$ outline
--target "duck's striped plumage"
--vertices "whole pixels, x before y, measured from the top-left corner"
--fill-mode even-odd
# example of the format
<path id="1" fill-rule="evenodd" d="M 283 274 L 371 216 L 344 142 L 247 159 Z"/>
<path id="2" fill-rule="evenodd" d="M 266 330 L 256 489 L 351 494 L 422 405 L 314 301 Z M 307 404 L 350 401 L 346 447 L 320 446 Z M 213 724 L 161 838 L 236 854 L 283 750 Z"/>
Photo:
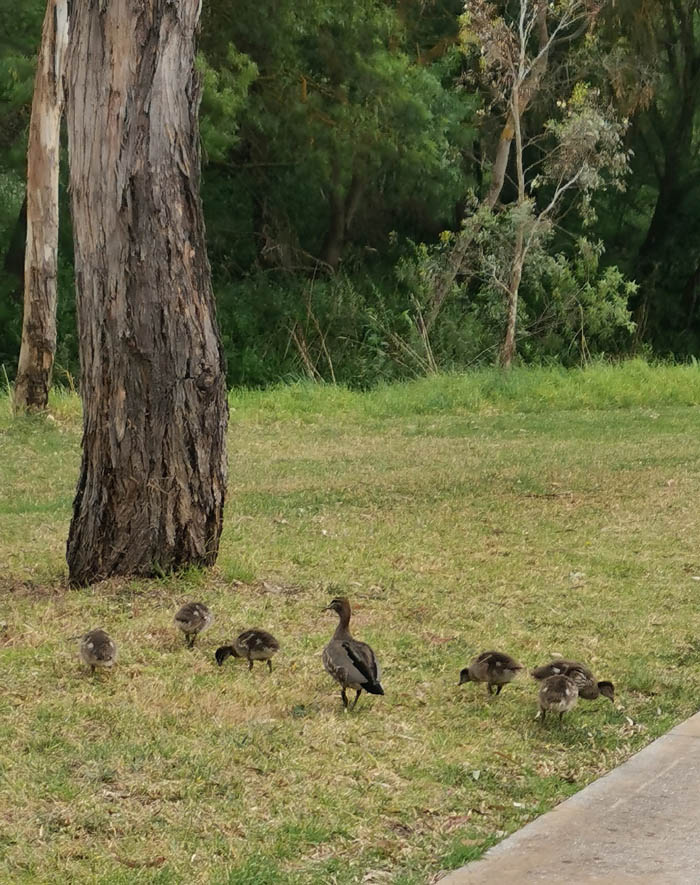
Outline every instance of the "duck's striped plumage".
<path id="1" fill-rule="evenodd" d="M 111 668 L 116 661 L 118 653 L 116 643 L 103 629 L 96 629 L 86 633 L 81 638 L 80 649 L 80 656 L 84 663 L 90 666 L 92 673 L 97 668 Z"/>
<path id="2" fill-rule="evenodd" d="M 215 654 L 217 662 L 220 666 L 229 656 L 244 658 L 248 661 L 250 671 L 255 660 L 267 662 L 268 668 L 272 672 L 271 659 L 281 646 L 275 637 L 267 631 L 259 629 L 250 629 L 241 632 L 231 644 L 218 648 Z"/>
<path id="3" fill-rule="evenodd" d="M 523 667 L 516 660 L 509 655 L 496 651 L 485 651 L 473 658 L 467 667 L 460 672 L 460 685 L 469 681 L 486 683 L 488 693 L 492 693 L 495 685 L 497 695 L 504 685 L 512 681 Z"/>
<path id="4" fill-rule="evenodd" d="M 178 628 L 184 633 L 186 642 L 189 647 L 193 647 L 197 635 L 207 629 L 213 621 L 213 616 L 211 611 L 204 603 L 198 602 L 191 602 L 183 605 L 178 611 L 174 617 L 174 621 Z"/>
<path id="5" fill-rule="evenodd" d="M 374 652 L 368 644 L 353 638 L 349 630 L 351 611 L 349 601 L 345 597 L 333 599 L 327 608 L 336 612 L 339 616 L 339 623 L 330 642 L 324 648 L 322 658 L 325 669 L 341 687 L 341 692 L 344 708 L 349 707 L 346 691 L 349 687 L 357 692 L 352 708 L 354 708 L 360 695 L 363 690 L 372 694 L 383 695 L 384 691 L 381 682 L 381 669 Z"/>
<path id="6" fill-rule="evenodd" d="M 553 675 L 567 675 L 577 684 L 579 696 L 586 700 L 594 700 L 602 695 L 614 702 L 614 684 L 609 681 L 597 681 L 589 668 L 579 662 L 562 659 L 554 659 L 549 664 L 537 667 L 532 672 L 533 678 L 540 681 Z"/>
<path id="7" fill-rule="evenodd" d="M 564 713 L 570 711 L 576 705 L 579 695 L 578 686 L 572 678 L 563 674 L 549 675 L 541 681 L 538 697 L 539 703 L 539 714 L 543 722 L 547 712 L 558 712 L 561 720 Z"/>

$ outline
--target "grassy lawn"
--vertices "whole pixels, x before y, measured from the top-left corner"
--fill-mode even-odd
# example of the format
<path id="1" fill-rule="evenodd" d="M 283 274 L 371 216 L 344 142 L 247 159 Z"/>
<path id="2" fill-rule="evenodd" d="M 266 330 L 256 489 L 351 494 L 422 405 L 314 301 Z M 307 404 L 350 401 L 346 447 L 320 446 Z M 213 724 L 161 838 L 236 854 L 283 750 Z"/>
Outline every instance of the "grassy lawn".
<path id="1" fill-rule="evenodd" d="M 700 679 L 700 367 L 656 368 L 633 364 L 580 371 L 519 370 L 507 379 L 495 372 L 430 379 L 360 394 L 334 388 L 301 386 L 231 395 L 229 499 L 218 567 L 153 581 L 113 581 L 82 590 L 66 589 L 64 550 L 79 460 L 80 414 L 76 397 L 55 395 L 50 418 L 12 419 L 7 396 L 0 400 L 0 882 L 211 883 L 222 885 L 297 883 L 428 883 L 439 870 L 457 867 L 604 772 L 699 708 Z M 582 702 L 563 724 L 535 722 L 536 686 L 525 676 L 492 699 L 477 685 L 457 687 L 458 671 L 484 648 L 502 648 L 531 668 L 555 652 L 582 659 L 617 686 L 617 704 Z M 373 645 L 384 669 L 385 697 L 363 697 L 355 713 L 344 716 L 336 687 L 322 669 L 320 653 L 337 620 L 320 609 L 340 591 L 354 602 L 353 632 Z M 260 664 L 249 674 L 242 662 L 213 663 L 214 648 L 247 626 L 269 628 L 283 643 L 271 677 Z M 121 645 L 115 672 L 91 677 L 80 667 L 74 634 L 102 625 Z M 213 608 L 217 622 L 189 652 L 172 624 L 173 613 L 186 600 L 202 600 Z"/>

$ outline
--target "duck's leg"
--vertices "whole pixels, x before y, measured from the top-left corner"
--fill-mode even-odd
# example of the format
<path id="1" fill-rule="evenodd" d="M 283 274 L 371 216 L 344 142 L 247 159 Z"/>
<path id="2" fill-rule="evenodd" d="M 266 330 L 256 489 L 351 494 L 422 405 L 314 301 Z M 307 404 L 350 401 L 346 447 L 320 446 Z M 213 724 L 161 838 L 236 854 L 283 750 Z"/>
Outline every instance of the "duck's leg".
<path id="1" fill-rule="evenodd" d="M 503 687 L 503 683 L 499 684 L 496 690 L 496 695 L 498 695 L 500 694 Z"/>
<path id="2" fill-rule="evenodd" d="M 560 723 L 561 723 L 563 719 L 564 711 L 561 711 L 559 714 L 559 719 Z"/>
<path id="3" fill-rule="evenodd" d="M 196 635 L 197 634 L 187 634 L 187 640 L 188 646 L 189 648 L 193 648 L 195 643 Z"/>
<path id="4" fill-rule="evenodd" d="M 539 714 L 541 723 L 544 723 L 546 714 L 546 710 L 542 708 L 540 708 Z"/>
<path id="5" fill-rule="evenodd" d="M 344 709 L 347 710 L 348 706 L 348 700 L 345 687 L 344 686 L 341 690 L 341 695 L 343 703 Z"/>
<path id="6" fill-rule="evenodd" d="M 248 670 L 251 671 L 252 671 L 253 667 L 253 661 L 249 656 L 248 659 Z"/>
<path id="7" fill-rule="evenodd" d="M 270 673 L 272 673 L 272 664 L 271 659 L 268 659 L 267 664 L 268 668 Z"/>
<path id="8" fill-rule="evenodd" d="M 489 681 L 487 684 L 487 692 L 490 696 L 493 692 L 493 688 L 491 683 Z"/>
<path id="9" fill-rule="evenodd" d="M 91 667 L 91 675 L 94 675 L 96 668 L 94 664 L 92 664 Z"/>
<path id="10" fill-rule="evenodd" d="M 353 711 L 355 708 L 361 693 L 362 689 L 360 688 L 361 689 L 356 689 L 356 696 L 351 708 Z"/>

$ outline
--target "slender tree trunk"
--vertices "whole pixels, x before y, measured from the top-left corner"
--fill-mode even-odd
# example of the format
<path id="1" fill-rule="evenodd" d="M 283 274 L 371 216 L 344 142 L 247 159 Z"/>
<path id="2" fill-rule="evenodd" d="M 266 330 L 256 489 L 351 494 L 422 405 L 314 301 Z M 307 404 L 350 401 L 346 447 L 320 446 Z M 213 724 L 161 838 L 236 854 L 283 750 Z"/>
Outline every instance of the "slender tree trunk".
<path id="1" fill-rule="evenodd" d="M 549 34 L 547 21 L 548 3 L 540 3 L 536 15 L 537 32 L 540 52 L 538 60 L 528 75 L 521 70 L 512 89 L 519 93 L 518 100 L 517 120 L 512 109 L 508 110 L 499 138 L 491 171 L 491 181 L 488 192 L 482 203 L 493 211 L 502 193 L 513 141 L 520 129 L 521 122 L 531 100 L 539 91 L 541 82 L 548 69 L 549 59 Z M 457 278 L 463 271 L 472 240 L 472 236 L 462 233 L 458 238 L 449 261 L 449 267 L 435 286 L 432 302 L 425 323 L 426 333 L 430 331 L 447 297 L 451 291 Z M 522 139 L 519 147 L 515 150 L 520 152 L 520 158 L 516 157 L 516 162 L 522 163 Z M 517 292 L 514 307 L 517 312 Z"/>
<path id="2" fill-rule="evenodd" d="M 21 345 L 14 397 L 15 407 L 20 411 L 45 409 L 48 403 L 56 344 L 56 289 L 58 234 L 58 202 L 60 126 L 64 103 L 63 73 L 68 37 L 68 0 L 48 0 L 42 31 L 29 129 L 26 214 L 27 226 L 24 275 L 24 309 Z"/>
<path id="3" fill-rule="evenodd" d="M 519 293 L 519 289 L 526 252 L 524 221 L 520 219 L 517 226 L 509 279 L 508 284 L 506 329 L 499 357 L 501 368 L 510 369 L 516 353 L 516 335 Z M 511 115 L 515 145 L 516 176 L 518 193 L 517 206 L 524 206 L 526 196 L 523 156 L 522 113 L 517 83 L 512 90 L 511 101 Z"/>
<path id="4" fill-rule="evenodd" d="M 517 229 L 515 247 L 511 267 L 511 272 L 508 285 L 506 329 L 499 357 L 500 366 L 505 369 L 510 369 L 516 353 L 516 335 L 519 291 L 525 254 L 524 239 L 524 231 L 522 225 Z"/>
<path id="5" fill-rule="evenodd" d="M 484 202 L 490 209 L 494 209 L 503 189 L 510 151 L 515 132 L 514 121 L 509 113 L 500 135 L 492 170 L 491 184 Z"/>
<path id="6" fill-rule="evenodd" d="M 323 260 L 333 271 L 337 270 L 339 264 L 342 258 L 346 235 L 359 207 L 363 190 L 363 182 L 357 174 L 353 174 L 347 193 L 343 193 L 340 165 L 337 160 L 333 162 L 333 182 L 330 197 L 330 207 L 329 224 L 322 251 Z"/>
<path id="7" fill-rule="evenodd" d="M 221 529 L 226 479 L 225 441 L 227 406 L 224 374 L 206 251 L 199 188 L 200 159 L 197 121 L 201 87 L 194 69 L 194 45 L 200 10 L 200 0 L 75 0 L 72 11 L 68 73 L 68 127 L 84 422 L 83 455 L 67 549 L 70 581 L 81 584 L 120 574 L 148 575 L 193 564 L 208 565 L 216 560 Z"/>

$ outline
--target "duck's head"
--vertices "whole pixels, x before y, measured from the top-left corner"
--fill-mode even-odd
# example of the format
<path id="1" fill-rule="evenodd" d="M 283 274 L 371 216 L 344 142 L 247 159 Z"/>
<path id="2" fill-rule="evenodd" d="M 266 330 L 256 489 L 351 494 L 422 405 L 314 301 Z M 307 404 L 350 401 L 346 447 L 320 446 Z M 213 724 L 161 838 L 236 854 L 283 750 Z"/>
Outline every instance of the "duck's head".
<path id="1" fill-rule="evenodd" d="M 464 667 L 460 672 L 460 677 L 458 685 L 461 685 L 467 682 L 472 682 L 468 667 Z"/>
<path id="2" fill-rule="evenodd" d="M 221 666 L 228 656 L 238 657 L 238 654 L 233 646 L 225 646 L 217 649 L 215 653 L 215 658 L 218 665 Z"/>
<path id="3" fill-rule="evenodd" d="M 614 702 L 614 686 L 612 682 L 608 681 L 598 681 L 598 687 L 600 694 L 608 698 L 612 702 Z"/>
<path id="4" fill-rule="evenodd" d="M 325 611 L 335 611 L 341 618 L 345 616 L 349 618 L 351 611 L 349 600 L 345 597 L 336 597 L 330 602 L 328 606 L 323 609 Z"/>

